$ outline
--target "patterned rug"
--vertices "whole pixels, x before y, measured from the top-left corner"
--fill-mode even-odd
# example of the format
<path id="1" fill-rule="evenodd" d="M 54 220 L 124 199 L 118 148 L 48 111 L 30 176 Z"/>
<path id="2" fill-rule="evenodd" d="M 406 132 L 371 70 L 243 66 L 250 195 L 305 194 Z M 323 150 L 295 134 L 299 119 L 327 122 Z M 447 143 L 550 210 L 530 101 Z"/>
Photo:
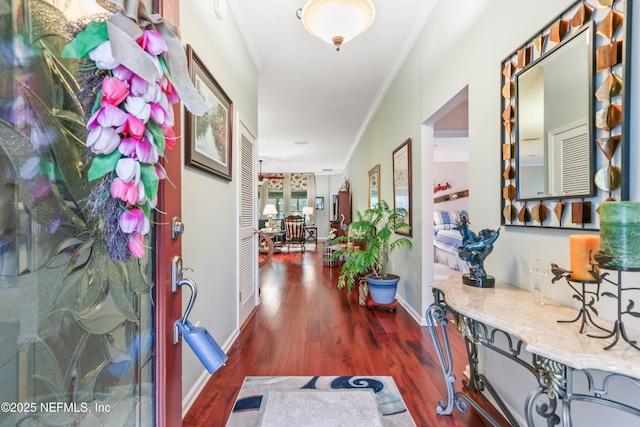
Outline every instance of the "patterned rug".
<path id="1" fill-rule="evenodd" d="M 247 427 L 273 425 L 273 417 L 277 415 L 271 402 L 291 418 L 297 410 L 305 415 L 304 423 L 292 421 L 289 425 L 295 425 L 331 427 L 345 427 L 344 417 L 348 416 L 346 409 L 360 411 L 360 418 L 373 420 L 368 424 L 375 427 L 377 418 L 382 420 L 382 427 L 412 427 L 416 426 L 391 376 L 360 377 L 356 376 L 300 376 L 298 377 L 246 377 L 226 426 L 231 427 Z M 377 404 L 378 413 L 360 408 L 366 408 L 366 399 L 372 392 Z M 361 392 L 353 395 L 353 399 L 346 399 L 344 391 Z M 322 414 L 312 419 L 313 414 Z M 287 410 L 282 410 L 282 406 L 288 406 Z M 312 393 L 315 391 L 324 391 L 324 393 Z M 314 409 L 308 405 L 318 405 Z M 294 393 L 302 390 L 306 393 Z M 279 393 L 287 391 L 292 393 Z"/>

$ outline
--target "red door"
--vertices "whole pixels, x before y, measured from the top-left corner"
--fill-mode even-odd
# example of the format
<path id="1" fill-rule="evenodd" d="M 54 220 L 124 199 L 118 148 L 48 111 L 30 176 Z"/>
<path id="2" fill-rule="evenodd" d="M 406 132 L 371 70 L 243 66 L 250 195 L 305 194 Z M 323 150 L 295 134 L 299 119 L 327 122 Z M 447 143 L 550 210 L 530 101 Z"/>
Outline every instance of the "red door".
<path id="1" fill-rule="evenodd" d="M 173 343 L 174 324 L 182 315 L 182 300 L 179 293 L 172 293 L 172 281 L 171 262 L 174 257 L 182 255 L 181 240 L 179 234 L 172 239 L 172 219 L 181 217 L 181 155 L 182 145 L 178 142 L 173 149 L 165 152 L 166 160 L 164 166 L 171 181 L 161 180 L 158 196 L 158 210 L 165 213 L 158 217 L 158 224 L 156 228 L 156 246 L 155 299 L 156 307 L 155 316 L 156 338 L 155 342 L 156 384 L 156 424 L 160 427 L 172 427 L 181 425 L 182 417 L 182 355 L 181 340 L 177 345 Z M 179 0 L 161 0 L 159 10 L 165 19 L 177 25 L 179 21 Z M 181 108 L 176 104 L 174 108 L 176 126 L 174 128 L 175 135 L 180 138 Z"/>

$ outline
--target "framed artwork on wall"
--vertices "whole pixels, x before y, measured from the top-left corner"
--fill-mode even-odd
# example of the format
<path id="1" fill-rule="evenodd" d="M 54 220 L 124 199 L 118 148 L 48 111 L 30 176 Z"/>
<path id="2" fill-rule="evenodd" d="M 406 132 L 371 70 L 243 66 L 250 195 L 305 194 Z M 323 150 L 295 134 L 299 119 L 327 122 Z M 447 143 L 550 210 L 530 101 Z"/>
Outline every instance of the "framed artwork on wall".
<path id="1" fill-rule="evenodd" d="M 315 200 L 315 209 L 318 210 L 324 210 L 324 197 L 316 197 Z"/>
<path id="2" fill-rule="evenodd" d="M 411 172 L 411 139 L 409 138 L 394 150 L 392 156 L 393 168 L 394 209 L 402 208 L 406 210 L 407 214 L 401 221 L 408 224 L 410 228 L 402 228 L 396 231 L 396 233 L 411 236 L 411 227 L 412 223 L 411 212 L 412 193 L 411 188 L 412 181 Z"/>
<path id="3" fill-rule="evenodd" d="M 186 52 L 190 76 L 194 86 L 205 102 L 214 107 L 202 116 L 195 116 L 185 109 L 185 164 L 230 181 L 232 177 L 232 138 L 233 104 L 231 100 L 204 65 L 191 46 L 187 45 Z"/>
<path id="4" fill-rule="evenodd" d="M 369 179 L 369 207 L 373 208 L 377 206 L 380 200 L 380 165 L 378 164 L 371 169 L 368 173 Z"/>

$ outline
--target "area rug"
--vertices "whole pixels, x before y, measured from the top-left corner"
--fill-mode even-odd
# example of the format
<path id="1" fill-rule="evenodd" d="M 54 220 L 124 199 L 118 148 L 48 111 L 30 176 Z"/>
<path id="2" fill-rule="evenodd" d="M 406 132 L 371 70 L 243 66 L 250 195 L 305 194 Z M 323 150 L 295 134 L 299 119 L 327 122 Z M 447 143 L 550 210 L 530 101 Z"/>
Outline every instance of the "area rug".
<path id="1" fill-rule="evenodd" d="M 273 426 L 282 427 L 304 426 L 333 427 L 356 426 L 412 427 L 416 426 L 391 376 L 364 377 L 360 376 L 299 376 L 297 377 L 246 377 L 226 425 L 228 427 L 251 427 L 256 426 L 269 427 Z"/>

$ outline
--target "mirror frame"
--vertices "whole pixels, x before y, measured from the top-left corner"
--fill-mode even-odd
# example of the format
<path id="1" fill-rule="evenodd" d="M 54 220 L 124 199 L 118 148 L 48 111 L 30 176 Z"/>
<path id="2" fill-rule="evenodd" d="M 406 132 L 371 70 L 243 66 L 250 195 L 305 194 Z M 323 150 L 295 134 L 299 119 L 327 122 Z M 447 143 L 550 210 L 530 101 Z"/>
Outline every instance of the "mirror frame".
<path id="1" fill-rule="evenodd" d="M 609 200 L 629 200 L 629 143 L 628 138 L 630 122 L 627 118 L 627 110 L 630 102 L 629 87 L 631 43 L 631 21 L 629 0 L 578 0 L 558 15 L 538 32 L 505 58 L 501 65 L 501 165 L 502 183 L 501 224 L 507 226 L 579 229 L 598 229 L 597 208 L 601 202 Z M 591 85 L 591 135 L 593 179 L 596 187 L 592 196 L 584 197 L 561 197 L 555 196 L 522 200 L 518 200 L 517 182 L 516 99 L 517 88 L 516 75 L 531 64 L 546 56 L 564 42 L 583 30 L 586 25 L 593 25 L 593 59 L 594 67 Z M 616 90 L 611 89 L 608 79 L 612 75 L 617 75 Z"/>

